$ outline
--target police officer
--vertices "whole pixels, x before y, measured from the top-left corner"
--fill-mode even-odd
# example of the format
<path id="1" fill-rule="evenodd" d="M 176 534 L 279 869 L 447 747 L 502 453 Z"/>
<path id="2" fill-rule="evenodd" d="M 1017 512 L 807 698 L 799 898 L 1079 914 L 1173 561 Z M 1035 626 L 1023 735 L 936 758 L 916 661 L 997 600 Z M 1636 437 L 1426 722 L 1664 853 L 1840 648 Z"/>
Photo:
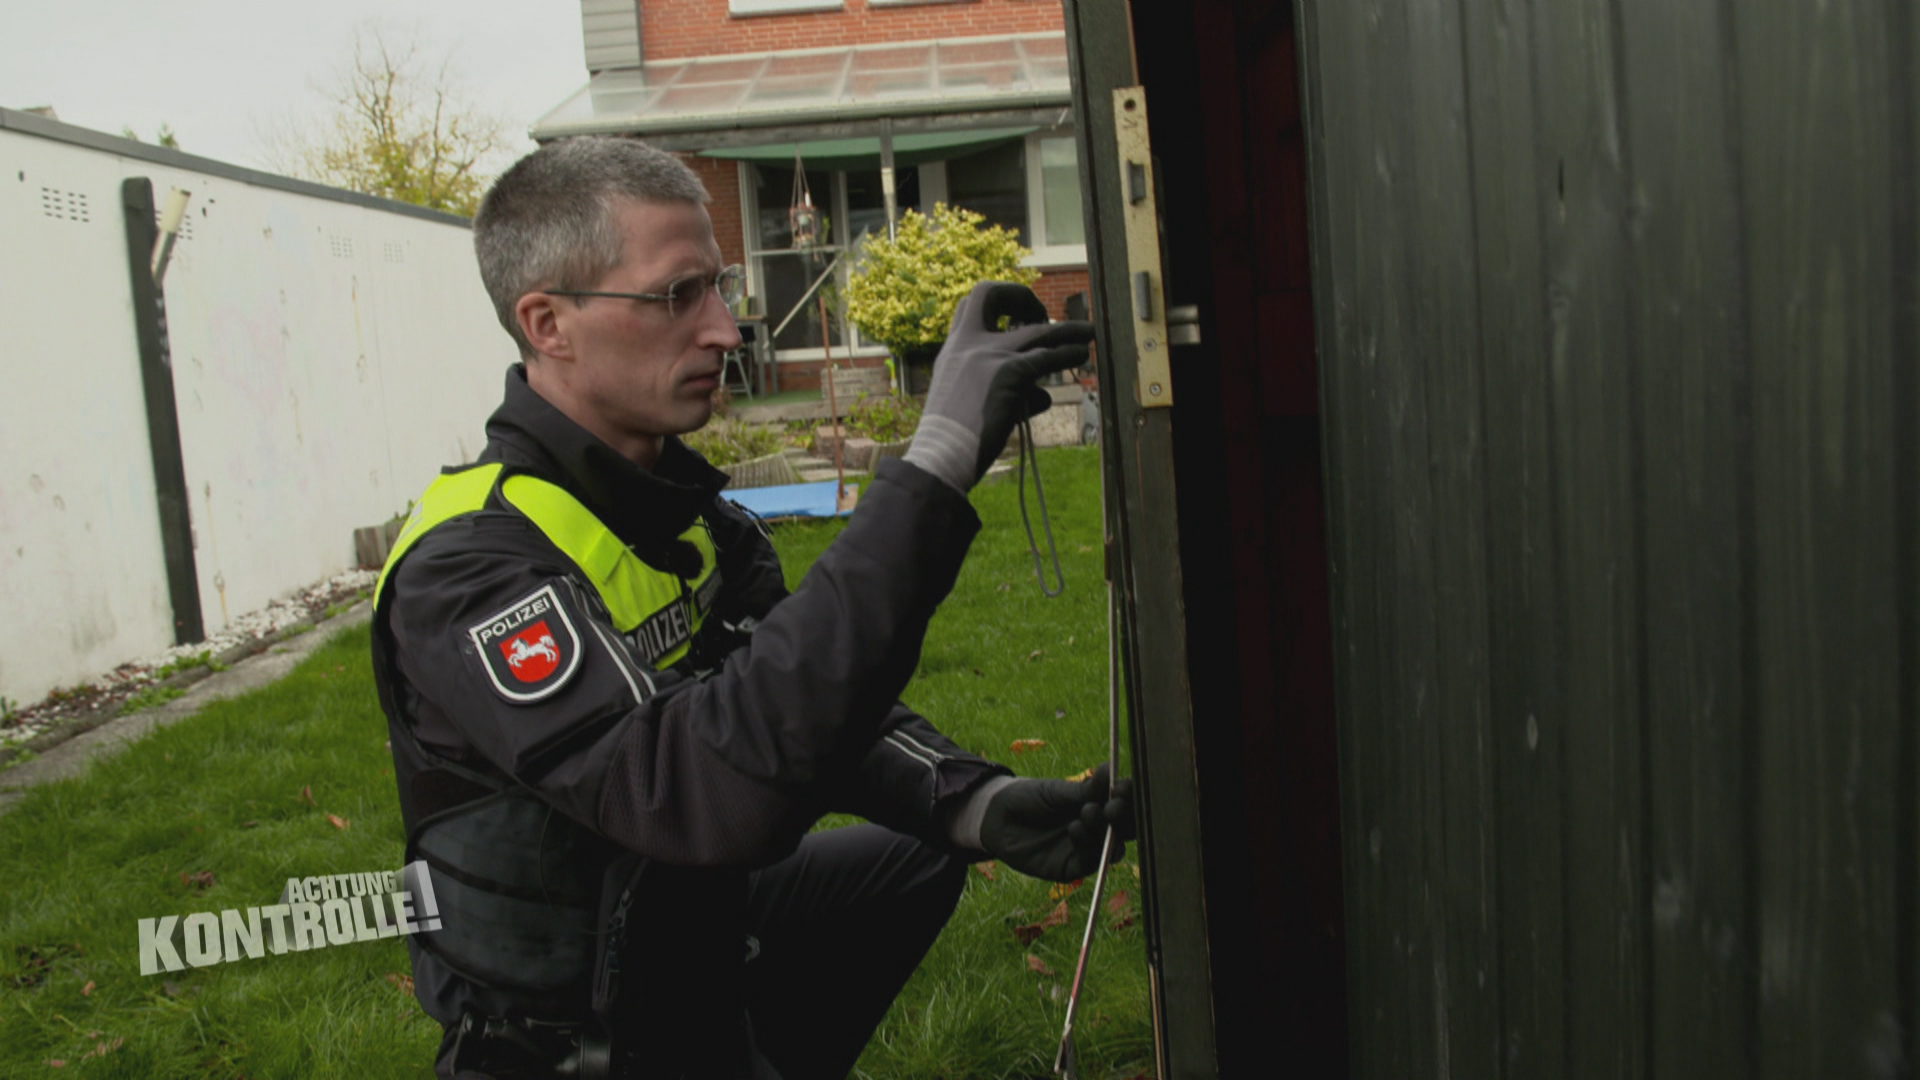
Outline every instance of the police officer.
<path id="1" fill-rule="evenodd" d="M 897 699 L 914 672 L 929 619 L 951 588 L 979 522 L 966 497 L 1019 421 L 1047 406 L 1039 377 L 1084 362 L 1092 328 L 1048 319 L 1025 287 L 983 283 L 959 305 L 909 454 L 881 464 L 856 516 L 790 596 L 767 535 L 719 494 L 726 478 L 675 437 L 707 422 L 724 352 L 740 342 L 728 305 L 743 289 L 740 267 L 722 267 L 700 180 L 677 158 L 626 138 L 581 138 L 552 143 L 519 161 L 491 188 L 473 225 L 481 273 L 502 323 L 521 351 L 477 464 L 445 472 L 419 500 L 378 584 L 373 663 L 390 729 L 410 864 L 425 864 L 442 928 L 409 938 L 419 1001 L 446 1029 L 436 1072 L 442 1077 L 843 1077 L 956 905 L 968 861 L 992 857 L 1039 878 L 1068 881 L 1096 870 L 1105 827 L 1132 835 L 1127 782 L 1030 780 L 962 750 Z M 854 813 L 874 823 L 808 835 L 821 814 Z"/>

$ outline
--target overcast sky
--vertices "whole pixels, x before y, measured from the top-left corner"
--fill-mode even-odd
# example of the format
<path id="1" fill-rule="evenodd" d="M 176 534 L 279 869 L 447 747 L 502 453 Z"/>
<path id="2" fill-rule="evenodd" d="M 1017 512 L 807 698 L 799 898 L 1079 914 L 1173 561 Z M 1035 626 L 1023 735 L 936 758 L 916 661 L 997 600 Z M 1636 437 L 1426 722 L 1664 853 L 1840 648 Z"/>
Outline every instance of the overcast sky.
<path id="1" fill-rule="evenodd" d="M 534 146 L 523 134 L 532 122 L 585 84 L 579 0 L 186 0 L 170 4 L 141 0 L 25 1 L 6 4 L 0 23 L 0 106 L 18 109 L 52 105 L 62 121 L 117 134 L 127 125 L 148 142 L 163 122 L 172 127 L 183 150 L 237 164 L 266 168 L 257 131 L 287 117 L 323 115 L 327 106 L 320 88 L 351 59 L 353 29 L 375 18 L 391 39 L 412 34 L 427 55 L 447 56 L 475 104 L 502 117 L 525 150 Z"/>

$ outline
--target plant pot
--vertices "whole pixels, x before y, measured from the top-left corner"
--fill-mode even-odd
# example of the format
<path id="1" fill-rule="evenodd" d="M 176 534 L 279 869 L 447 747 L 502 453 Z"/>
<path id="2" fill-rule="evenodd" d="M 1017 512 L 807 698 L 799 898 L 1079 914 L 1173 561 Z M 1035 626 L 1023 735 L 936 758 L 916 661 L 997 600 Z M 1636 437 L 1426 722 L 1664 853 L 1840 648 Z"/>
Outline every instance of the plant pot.
<path id="1" fill-rule="evenodd" d="M 717 467 L 731 478 L 728 487 L 738 489 L 792 484 L 798 482 L 798 475 L 786 454 L 782 451 L 746 461 Z"/>
<path id="2" fill-rule="evenodd" d="M 926 394 L 930 386 L 933 365 L 943 342 L 909 348 L 896 355 L 896 363 L 906 393 L 913 395 Z"/>
<path id="3" fill-rule="evenodd" d="M 892 442 L 877 444 L 872 450 L 870 470 L 877 470 L 880 461 L 890 458 L 902 458 L 911 444 L 911 438 Z"/>

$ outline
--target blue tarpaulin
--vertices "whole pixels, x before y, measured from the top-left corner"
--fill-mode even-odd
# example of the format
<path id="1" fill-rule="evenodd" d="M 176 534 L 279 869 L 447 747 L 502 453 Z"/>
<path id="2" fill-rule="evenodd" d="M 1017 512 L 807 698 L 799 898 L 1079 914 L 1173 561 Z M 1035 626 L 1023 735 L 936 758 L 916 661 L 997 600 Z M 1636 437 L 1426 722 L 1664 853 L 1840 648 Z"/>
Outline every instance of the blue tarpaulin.
<path id="1" fill-rule="evenodd" d="M 819 482 L 761 487 L 724 491 L 723 495 L 765 519 L 800 517 L 826 518 L 850 515 L 852 510 L 837 512 L 836 481 Z M 857 484 L 848 484 L 848 488 L 857 490 Z"/>

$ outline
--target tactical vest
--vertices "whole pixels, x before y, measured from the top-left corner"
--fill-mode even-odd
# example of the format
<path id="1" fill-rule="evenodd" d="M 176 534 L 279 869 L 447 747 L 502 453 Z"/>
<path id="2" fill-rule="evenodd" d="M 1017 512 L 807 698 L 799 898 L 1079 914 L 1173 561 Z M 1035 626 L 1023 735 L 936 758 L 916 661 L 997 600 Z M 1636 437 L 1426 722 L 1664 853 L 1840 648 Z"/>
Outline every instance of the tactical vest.
<path id="1" fill-rule="evenodd" d="M 437 755 L 415 739 L 405 716 L 396 716 L 393 726 L 418 759 L 479 786 L 490 793 L 415 821 L 407 838 L 407 861 L 424 860 L 431 870 L 442 928 L 416 939 L 460 975 L 483 986 L 533 991 L 553 1001 L 588 1006 L 581 993 L 591 986 L 591 1011 L 602 1013 L 617 990 L 619 940 L 644 862 L 573 821 L 531 793 Z M 700 574 L 688 580 L 649 566 L 571 494 L 552 483 L 490 463 L 442 475 L 424 492 L 395 543 L 376 586 L 375 626 L 384 626 L 389 579 L 410 550 L 435 527 L 463 515 L 503 504 L 527 518 L 571 561 L 603 602 L 615 627 L 660 671 L 685 658 L 720 586 L 715 545 L 703 518 L 680 535 L 701 553 Z"/>

